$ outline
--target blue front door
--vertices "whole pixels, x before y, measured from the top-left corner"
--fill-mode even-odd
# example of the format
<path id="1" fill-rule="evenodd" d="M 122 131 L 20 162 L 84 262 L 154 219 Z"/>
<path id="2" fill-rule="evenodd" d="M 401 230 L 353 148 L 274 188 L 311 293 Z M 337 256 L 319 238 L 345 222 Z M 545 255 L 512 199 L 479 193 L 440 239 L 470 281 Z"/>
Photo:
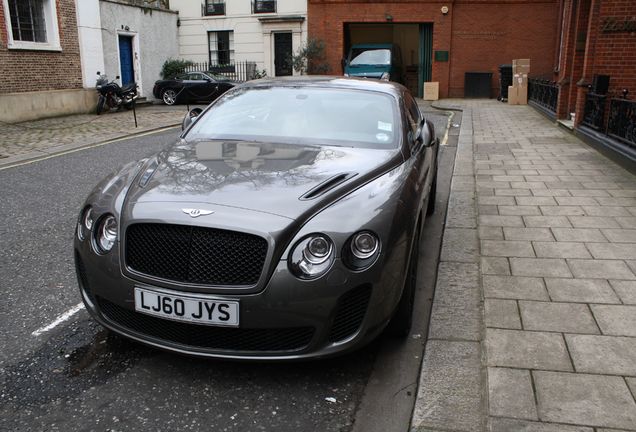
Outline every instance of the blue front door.
<path id="1" fill-rule="evenodd" d="M 121 77 L 122 85 L 126 85 L 134 81 L 133 51 L 132 48 L 132 36 L 123 36 L 119 35 L 119 54 L 120 52 Z"/>

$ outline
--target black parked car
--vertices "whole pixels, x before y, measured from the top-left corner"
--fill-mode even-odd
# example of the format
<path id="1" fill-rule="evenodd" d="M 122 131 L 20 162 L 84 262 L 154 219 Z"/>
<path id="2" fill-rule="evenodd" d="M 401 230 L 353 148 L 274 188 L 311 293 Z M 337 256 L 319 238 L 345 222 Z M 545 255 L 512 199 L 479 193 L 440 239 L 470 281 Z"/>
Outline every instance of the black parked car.
<path id="1" fill-rule="evenodd" d="M 208 103 L 214 100 L 231 88 L 239 83 L 230 80 L 225 77 L 204 72 L 188 72 L 177 76 L 173 79 L 156 81 L 153 90 L 154 97 L 158 99 L 162 99 L 165 104 L 169 105 L 173 105 L 177 103 L 188 103 L 203 102 Z"/>

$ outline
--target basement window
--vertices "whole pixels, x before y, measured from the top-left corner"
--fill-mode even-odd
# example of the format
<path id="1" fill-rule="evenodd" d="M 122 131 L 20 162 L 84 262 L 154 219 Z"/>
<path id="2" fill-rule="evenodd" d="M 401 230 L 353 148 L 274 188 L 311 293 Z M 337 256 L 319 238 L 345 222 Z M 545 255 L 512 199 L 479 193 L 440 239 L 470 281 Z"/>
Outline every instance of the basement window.
<path id="1" fill-rule="evenodd" d="M 8 39 L 8 49 L 42 50 L 61 51 L 57 22 L 57 14 L 55 0 L 2 0 L 4 8 Z"/>

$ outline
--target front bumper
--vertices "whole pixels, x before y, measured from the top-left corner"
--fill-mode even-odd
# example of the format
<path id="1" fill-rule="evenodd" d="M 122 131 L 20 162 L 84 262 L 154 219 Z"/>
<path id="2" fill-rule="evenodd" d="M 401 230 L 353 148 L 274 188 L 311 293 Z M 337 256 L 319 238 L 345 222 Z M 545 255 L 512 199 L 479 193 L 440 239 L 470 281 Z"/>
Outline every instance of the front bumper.
<path id="1" fill-rule="evenodd" d="M 134 286 L 141 286 L 178 291 L 175 286 L 165 287 L 140 282 L 122 274 L 119 267 L 119 258 L 113 254 L 108 265 L 103 265 L 105 257 L 81 253 L 81 244 L 76 244 L 75 257 L 79 283 L 84 302 L 91 315 L 105 327 L 140 342 L 179 353 L 197 356 L 233 359 L 288 360 L 326 357 L 351 351 L 361 347 L 379 334 L 388 322 L 401 293 L 402 281 L 384 263 L 386 258 L 381 255 L 370 270 L 359 273 L 350 272 L 338 259 L 328 274 L 314 281 L 300 281 L 288 272 L 286 261 L 279 261 L 266 287 L 258 293 L 244 294 L 214 294 L 215 298 L 240 301 L 240 328 L 224 328 L 177 322 L 135 312 L 134 301 Z"/>

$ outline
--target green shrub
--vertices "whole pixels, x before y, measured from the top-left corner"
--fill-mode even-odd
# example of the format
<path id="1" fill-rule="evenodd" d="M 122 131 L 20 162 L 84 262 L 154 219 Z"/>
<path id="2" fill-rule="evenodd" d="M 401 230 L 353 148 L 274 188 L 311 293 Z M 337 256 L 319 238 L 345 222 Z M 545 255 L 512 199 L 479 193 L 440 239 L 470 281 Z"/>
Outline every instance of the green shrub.
<path id="1" fill-rule="evenodd" d="M 324 74 L 329 72 L 329 66 L 326 62 L 325 55 L 325 45 L 324 41 L 317 39 L 309 38 L 306 44 L 300 47 L 296 53 L 291 56 L 291 64 L 294 70 L 303 74 Z"/>
<path id="2" fill-rule="evenodd" d="M 173 78 L 177 75 L 183 73 L 187 67 L 194 65 L 192 61 L 180 59 L 174 59 L 170 58 L 165 61 L 162 67 L 160 74 L 163 79 L 169 79 Z"/>

